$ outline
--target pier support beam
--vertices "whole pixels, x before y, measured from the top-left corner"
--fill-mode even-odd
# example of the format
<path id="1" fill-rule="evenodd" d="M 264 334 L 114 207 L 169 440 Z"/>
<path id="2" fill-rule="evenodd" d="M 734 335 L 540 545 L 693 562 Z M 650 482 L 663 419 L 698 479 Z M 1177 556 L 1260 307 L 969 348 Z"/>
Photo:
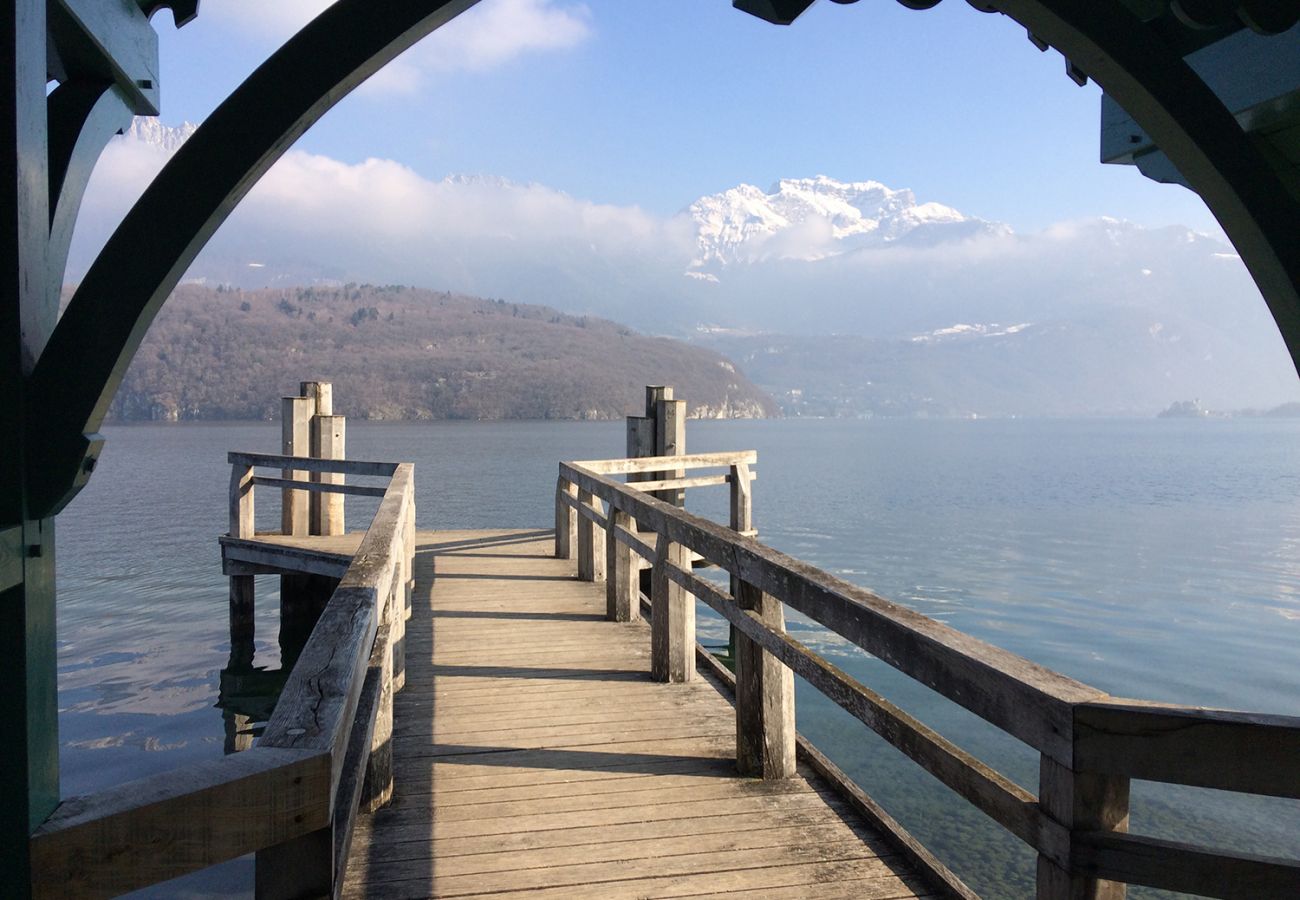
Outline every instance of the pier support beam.
<path id="1" fill-rule="evenodd" d="M 253 575 L 234 575 L 229 577 L 229 623 L 232 646 L 238 641 L 251 641 L 255 632 L 255 581 Z"/>

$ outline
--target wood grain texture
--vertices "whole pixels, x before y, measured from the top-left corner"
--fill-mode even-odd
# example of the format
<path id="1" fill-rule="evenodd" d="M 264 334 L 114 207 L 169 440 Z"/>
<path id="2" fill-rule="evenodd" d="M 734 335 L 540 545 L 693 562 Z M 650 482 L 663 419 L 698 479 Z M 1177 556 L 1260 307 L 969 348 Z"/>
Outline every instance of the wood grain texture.
<path id="1" fill-rule="evenodd" d="M 780 783 L 740 777 L 734 770 L 734 711 L 709 680 L 660 685 L 649 678 L 650 629 L 644 621 L 608 622 L 605 586 L 577 580 L 570 561 L 554 559 L 551 532 L 420 532 L 412 616 L 407 631 L 407 688 L 394 698 L 394 803 L 359 823 L 344 883 L 344 897 L 640 897 L 744 893 L 749 895 L 915 897 L 929 892 L 904 861 L 851 810 L 804 770 Z"/>
<path id="2" fill-rule="evenodd" d="M 1075 767 L 1081 769 L 1156 781 L 1300 799 L 1300 718 L 1167 705 L 1109 698 L 1101 702 L 1080 705 L 1075 711 Z"/>
<path id="3" fill-rule="evenodd" d="M 651 603 L 653 612 L 651 623 L 651 675 L 656 681 L 673 682 L 688 682 L 695 676 L 694 656 L 695 634 L 695 600 L 678 581 L 671 577 L 674 572 L 681 572 L 688 563 L 687 548 L 660 534 L 656 548 L 656 561 L 651 574 Z"/>
<path id="4" fill-rule="evenodd" d="M 1069 765 L 1073 752 L 1073 704 L 1104 698 L 1105 693 L 958 631 L 710 521 L 671 506 L 575 463 L 560 463 L 560 475 L 633 517 L 642 527 L 669 538 L 811 618 L 912 677 L 1053 758 Z"/>
<path id="5" fill-rule="evenodd" d="M 329 823 L 329 758 L 324 754 L 290 750 L 256 749 L 126 783 L 91 796 L 66 799 L 31 838 L 32 865 L 36 897 L 109 897 L 191 872 L 309 832 Z"/>
<path id="6" fill-rule="evenodd" d="M 310 397 L 282 397 L 281 407 L 282 453 L 287 457 L 308 456 L 310 449 L 310 422 L 316 405 Z M 299 490 L 285 489 L 282 494 L 281 533 L 288 535 L 305 535 L 309 533 L 310 519 L 309 496 Z M 286 468 L 281 470 L 284 479 L 308 483 L 308 472 Z"/>

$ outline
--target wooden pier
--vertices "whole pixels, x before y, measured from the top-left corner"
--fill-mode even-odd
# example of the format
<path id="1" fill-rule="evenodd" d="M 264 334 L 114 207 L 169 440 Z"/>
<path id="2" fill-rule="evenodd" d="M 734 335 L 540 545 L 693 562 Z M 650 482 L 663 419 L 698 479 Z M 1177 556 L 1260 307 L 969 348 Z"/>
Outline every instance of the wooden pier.
<path id="1" fill-rule="evenodd" d="M 935 890 L 889 842 L 807 766 L 793 778 L 765 782 L 736 774 L 734 712 L 719 681 L 704 678 L 681 684 L 659 684 L 650 678 L 650 629 L 642 622 L 608 622 L 604 586 L 575 579 L 570 562 L 554 558 L 551 531 L 452 532 L 417 534 L 416 595 L 406 634 L 407 686 L 394 701 L 394 801 L 357 828 L 344 885 L 345 897 L 629 898 L 714 896 L 903 898 L 929 895 Z"/>
<path id="2" fill-rule="evenodd" d="M 231 580 L 232 636 L 252 622 L 252 576 L 276 573 L 319 594 L 317 616 L 261 737 L 224 758 L 64 802 L 31 839 L 35 893 L 46 897 L 110 896 L 256 852 L 257 895 L 265 900 L 307 897 L 763 897 L 974 897 L 973 892 L 794 729 L 793 677 L 801 677 L 1036 852 L 1039 900 L 1114 900 L 1130 882 L 1215 897 L 1300 897 L 1300 862 L 1128 833 L 1128 784 L 1132 778 L 1300 799 L 1300 719 L 1118 699 L 950 628 L 763 545 L 752 530 L 753 451 L 558 463 L 554 530 L 418 532 L 415 527 L 415 473 L 411 464 L 231 453 L 230 534 L 221 537 L 223 564 Z M 788 606 L 1038 751 L 1041 761 L 1037 794 L 1005 777 L 785 633 Z M 302 508 L 296 493 L 379 497 L 378 510 L 365 532 L 311 535 L 256 532 L 257 487 Z M 735 677 L 694 641 L 697 600 L 733 624 Z M 684 492 L 717 486 L 731 492 L 729 524 L 710 522 L 674 504 Z M 700 574 L 707 565 L 729 575 L 730 583 Z"/>

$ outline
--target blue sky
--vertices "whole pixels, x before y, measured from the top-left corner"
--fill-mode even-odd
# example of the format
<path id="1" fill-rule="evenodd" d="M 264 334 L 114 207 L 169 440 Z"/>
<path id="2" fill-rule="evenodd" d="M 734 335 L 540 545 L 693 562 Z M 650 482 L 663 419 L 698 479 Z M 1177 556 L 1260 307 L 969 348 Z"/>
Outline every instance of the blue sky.
<path id="1" fill-rule="evenodd" d="M 1028 232 L 1057 222 L 1107 214 L 1149 226 L 1180 223 L 1201 231 L 1219 231 L 1199 198 L 1181 188 L 1150 183 L 1130 168 L 1097 163 L 1099 90 L 1072 84 L 1057 52 L 1039 53 L 1013 21 L 953 1 L 922 13 L 882 0 L 845 6 L 820 1 L 789 29 L 771 26 L 731 9 L 729 0 L 486 0 L 329 113 L 299 144 L 300 149 L 352 165 L 370 158 L 392 159 L 430 180 L 457 173 L 485 174 L 538 183 L 595 203 L 639 207 L 655 215 L 670 215 L 699 197 L 746 182 L 766 188 L 779 178 L 826 174 L 844 180 L 874 180 Z M 199 19 L 177 32 L 161 14 L 163 122 L 200 121 L 282 38 L 327 0 L 278 0 L 272 12 L 255 0 L 205 0 Z"/>

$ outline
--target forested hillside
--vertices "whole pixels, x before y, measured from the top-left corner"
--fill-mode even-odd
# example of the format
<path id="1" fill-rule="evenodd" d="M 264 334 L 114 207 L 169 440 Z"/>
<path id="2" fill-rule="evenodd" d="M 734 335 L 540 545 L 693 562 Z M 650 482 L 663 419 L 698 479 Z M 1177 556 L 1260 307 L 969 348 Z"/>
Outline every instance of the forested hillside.
<path id="1" fill-rule="evenodd" d="M 607 320 L 566 315 L 550 308 L 395 286 L 354 285 L 245 291 L 184 284 L 173 294 L 151 328 L 114 401 L 109 415 L 122 420 L 266 419 L 278 416 L 279 397 L 296 393 L 299 381 L 319 379 L 335 382 L 336 412 L 356 418 L 385 419 L 609 419 L 642 411 L 645 384 L 672 384 L 689 403 L 691 415 L 707 417 L 759 417 L 778 413 L 775 402 L 716 352 L 668 339 L 644 336 Z"/>

